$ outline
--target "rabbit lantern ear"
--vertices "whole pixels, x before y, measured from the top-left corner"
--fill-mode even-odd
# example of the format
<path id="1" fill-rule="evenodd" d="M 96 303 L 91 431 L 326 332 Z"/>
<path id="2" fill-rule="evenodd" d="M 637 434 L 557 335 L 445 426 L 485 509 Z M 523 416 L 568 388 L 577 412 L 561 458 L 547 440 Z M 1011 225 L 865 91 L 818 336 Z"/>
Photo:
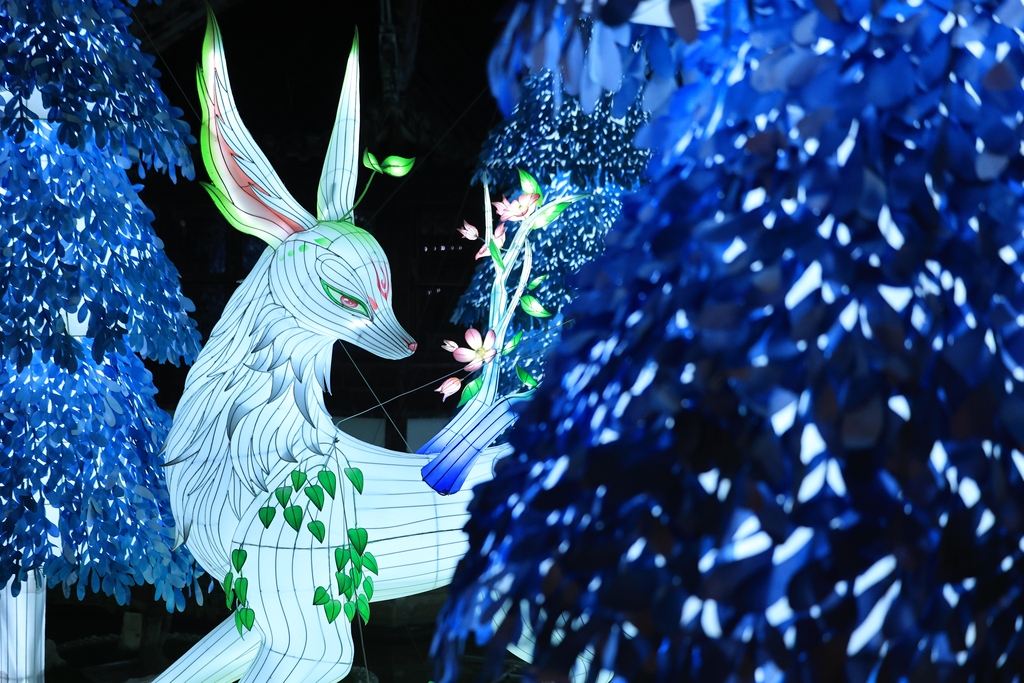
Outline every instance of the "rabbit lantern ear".
<path id="1" fill-rule="evenodd" d="M 272 247 L 276 247 L 291 235 L 316 226 L 318 221 L 298 204 L 288 191 L 240 119 L 230 86 L 220 31 L 212 11 L 208 6 L 208 23 L 204 41 L 202 66 L 197 70 L 197 80 L 203 112 L 201 147 L 206 167 L 212 181 L 203 185 L 228 221 L 237 229 L 260 238 Z"/>
<path id="2" fill-rule="evenodd" d="M 340 221 L 348 218 L 354 204 L 358 167 L 358 142 L 360 121 L 359 82 L 360 75 L 358 58 L 359 38 L 357 29 L 350 52 L 335 122 L 319 184 L 317 202 L 317 218 L 321 221 Z"/>

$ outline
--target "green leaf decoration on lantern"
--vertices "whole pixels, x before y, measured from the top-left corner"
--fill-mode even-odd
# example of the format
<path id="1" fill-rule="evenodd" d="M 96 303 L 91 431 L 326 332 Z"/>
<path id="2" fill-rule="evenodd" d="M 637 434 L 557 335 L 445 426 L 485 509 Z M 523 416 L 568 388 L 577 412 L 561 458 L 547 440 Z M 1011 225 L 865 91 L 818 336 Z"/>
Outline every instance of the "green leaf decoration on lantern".
<path id="1" fill-rule="evenodd" d="M 306 525 L 309 530 L 320 543 L 324 542 L 325 534 L 325 526 L 323 522 L 318 520 L 313 520 Z"/>
<path id="2" fill-rule="evenodd" d="M 342 610 L 342 605 L 340 601 L 336 599 L 333 599 L 324 604 L 324 609 L 327 620 L 329 624 L 334 622 L 333 621 L 338 617 Z"/>
<path id="3" fill-rule="evenodd" d="M 226 605 L 227 609 L 232 609 L 234 597 L 233 578 L 234 580 L 233 574 L 230 570 L 226 575 L 222 584 L 223 589 L 226 597 Z"/>
<path id="4" fill-rule="evenodd" d="M 498 269 L 503 271 L 506 268 L 496 242 L 493 239 L 488 242 L 488 249 L 492 258 L 495 262 Z"/>
<path id="5" fill-rule="evenodd" d="M 356 612 L 356 604 L 352 602 L 348 602 L 344 605 L 344 609 L 346 616 L 350 622 L 354 619 Z"/>
<path id="6" fill-rule="evenodd" d="M 564 210 L 573 203 L 590 195 L 585 194 L 573 195 L 550 203 L 542 207 L 530 218 L 533 229 L 539 229 L 545 227 L 557 219 Z"/>
<path id="7" fill-rule="evenodd" d="M 367 600 L 372 600 L 374 589 L 374 583 L 372 577 L 366 576 L 363 581 L 363 590 L 366 595 Z"/>
<path id="8" fill-rule="evenodd" d="M 523 194 L 535 194 L 540 195 L 538 202 L 539 204 L 543 196 L 541 188 L 537 180 L 525 170 L 519 169 L 518 171 Z"/>
<path id="9" fill-rule="evenodd" d="M 343 471 L 346 476 L 357 490 L 357 492 L 361 494 L 363 490 L 364 478 L 362 471 L 358 468 L 350 467 L 346 467 Z"/>
<path id="10" fill-rule="evenodd" d="M 399 156 L 392 155 L 385 158 L 381 163 L 381 168 L 382 172 L 393 177 L 402 177 L 406 175 L 411 171 L 416 158 L 406 158 Z"/>
<path id="11" fill-rule="evenodd" d="M 325 499 L 324 490 L 320 485 L 314 485 L 308 486 L 304 489 L 305 493 L 314 504 L 318 510 L 322 510 Z"/>
<path id="12" fill-rule="evenodd" d="M 239 577 L 234 584 L 234 591 L 239 603 L 243 605 L 247 603 L 247 595 L 248 579 Z"/>
<path id="13" fill-rule="evenodd" d="M 307 479 L 306 473 L 300 470 L 294 470 L 291 474 L 291 480 L 296 494 L 301 488 Z"/>
<path id="14" fill-rule="evenodd" d="M 255 613 L 253 609 L 249 608 L 239 608 L 236 612 L 240 621 L 242 626 L 244 626 L 246 630 L 251 630 L 253 626 L 255 618 Z M 240 628 L 239 631 L 241 633 Z"/>
<path id="15" fill-rule="evenodd" d="M 521 330 L 516 333 L 512 339 L 505 343 L 502 350 L 502 354 L 506 355 L 510 353 L 518 346 L 522 339 L 524 334 L 522 330 Z"/>
<path id="16" fill-rule="evenodd" d="M 241 571 L 247 558 L 247 551 L 240 548 L 232 551 L 231 556 L 232 564 L 236 571 Z"/>
<path id="17" fill-rule="evenodd" d="M 261 522 L 265 528 L 269 528 L 276 515 L 276 509 L 272 506 L 266 506 L 259 509 L 258 515 Z"/>
<path id="18" fill-rule="evenodd" d="M 330 469 L 325 469 L 318 473 L 317 477 L 320 484 L 324 490 L 332 499 L 335 498 L 337 481 L 336 475 Z"/>
<path id="19" fill-rule="evenodd" d="M 460 407 L 466 403 L 476 395 L 480 391 L 483 381 L 482 377 L 478 377 L 465 385 L 457 407 Z"/>
<path id="20" fill-rule="evenodd" d="M 275 490 L 275 495 L 282 508 L 287 507 L 292 491 L 292 487 L 288 486 L 280 487 Z"/>
<path id="21" fill-rule="evenodd" d="M 236 610 L 234 613 L 234 619 L 237 631 L 241 637 L 243 634 L 243 625 L 240 610 Z"/>
<path id="22" fill-rule="evenodd" d="M 366 552 L 360 557 L 365 568 L 374 574 L 378 574 L 378 565 L 376 559 L 370 552 Z"/>
<path id="23" fill-rule="evenodd" d="M 549 276 L 548 274 L 544 274 L 533 279 L 528 283 L 527 290 L 531 291 L 544 282 Z"/>
<path id="24" fill-rule="evenodd" d="M 379 173 L 384 171 L 374 155 L 366 148 L 362 157 L 362 164 L 373 171 Z"/>
<path id="25" fill-rule="evenodd" d="M 299 531 L 303 516 L 303 511 L 301 507 L 296 505 L 292 505 L 284 510 L 284 517 L 286 521 L 295 531 Z"/>
<path id="26" fill-rule="evenodd" d="M 358 569 L 354 566 L 349 569 L 349 575 L 352 581 L 353 588 L 358 589 L 362 581 L 363 576 L 360 569 Z"/>
<path id="27" fill-rule="evenodd" d="M 345 568 L 351 556 L 351 550 L 346 547 L 340 547 L 335 549 L 334 554 L 335 558 L 336 570 L 341 571 Z"/>
<path id="28" fill-rule="evenodd" d="M 345 571 L 340 571 L 335 573 L 336 580 L 338 585 L 339 594 L 344 594 L 351 600 L 354 588 L 351 577 Z"/>
<path id="29" fill-rule="evenodd" d="M 521 382 L 532 388 L 536 388 L 538 384 L 537 380 L 529 374 L 530 373 L 520 366 L 518 364 L 515 369 L 517 375 Z"/>
<path id="30" fill-rule="evenodd" d="M 368 536 L 366 529 L 359 527 L 358 528 L 348 529 L 348 536 L 352 543 L 354 550 L 358 555 L 362 555 L 366 547 Z"/>
<path id="31" fill-rule="evenodd" d="M 550 317 L 551 313 L 546 310 L 532 295 L 523 295 L 520 302 L 523 310 L 529 315 L 533 317 L 542 318 Z"/>
<path id="32" fill-rule="evenodd" d="M 323 587 L 317 587 L 313 599 L 313 605 L 317 606 L 326 604 L 331 600 L 328 590 Z"/>
<path id="33" fill-rule="evenodd" d="M 359 595 L 356 602 L 356 608 L 364 623 L 364 624 L 368 624 L 370 613 L 370 609 L 368 601 L 365 595 Z"/>

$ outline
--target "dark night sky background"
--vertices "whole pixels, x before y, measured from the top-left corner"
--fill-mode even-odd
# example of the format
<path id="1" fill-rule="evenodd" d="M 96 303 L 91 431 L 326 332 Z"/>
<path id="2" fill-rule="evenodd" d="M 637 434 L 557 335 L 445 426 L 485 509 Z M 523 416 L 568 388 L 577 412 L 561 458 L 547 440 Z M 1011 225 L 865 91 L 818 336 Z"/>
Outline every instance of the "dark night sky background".
<path id="1" fill-rule="evenodd" d="M 487 132 L 501 120 L 486 83 L 486 60 L 500 30 L 498 3 L 392 0 L 392 15 L 398 41 L 399 62 L 409 62 L 408 82 L 396 108 L 385 105 L 379 38 L 382 8 L 378 2 L 225 0 L 212 3 L 222 32 L 234 96 L 244 122 L 296 199 L 313 213 L 317 185 L 334 118 L 354 26 L 360 29 L 362 118 L 360 145 L 381 157 L 391 154 L 417 157 L 416 169 L 407 179 L 377 178 L 356 213 L 357 223 L 377 236 L 392 262 L 397 317 L 421 344 L 416 356 L 403 362 L 381 361 L 357 349 L 349 349 L 381 400 L 433 381 L 456 368 L 450 356 L 438 349 L 443 338 L 460 338 L 460 330 L 448 322 L 454 304 L 472 276 L 474 249 L 454 232 L 463 219 L 482 221 L 481 187 L 468 185 Z M 175 184 L 156 174 L 147 175 L 143 199 L 156 215 L 155 227 L 180 273 L 185 294 L 198 306 L 194 315 L 205 340 L 230 294 L 264 247 L 259 241 L 230 229 L 196 181 L 180 180 Z M 194 0 L 165 0 L 161 6 L 139 3 L 131 28 L 162 73 L 161 86 L 173 105 L 180 107 L 198 139 L 200 107 L 194 79 L 205 29 L 205 7 Z M 336 351 L 329 410 L 346 416 L 375 406 L 375 402 L 342 350 Z M 400 425 L 408 417 L 449 415 L 455 405 L 441 404 L 431 385 L 387 406 Z M 173 408 L 184 382 L 185 368 L 151 365 L 164 407 Z M 197 181 L 207 179 L 198 145 L 193 150 Z"/>

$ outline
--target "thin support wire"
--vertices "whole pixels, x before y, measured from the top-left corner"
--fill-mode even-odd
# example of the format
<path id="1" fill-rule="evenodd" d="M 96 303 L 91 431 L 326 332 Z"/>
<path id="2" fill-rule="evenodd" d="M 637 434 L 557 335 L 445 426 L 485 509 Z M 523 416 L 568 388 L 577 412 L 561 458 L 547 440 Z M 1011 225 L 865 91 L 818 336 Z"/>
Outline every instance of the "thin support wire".
<path id="1" fill-rule="evenodd" d="M 383 403 L 380 401 L 372 387 L 352 357 L 345 344 L 341 341 L 341 345 L 353 366 L 357 371 L 359 375 L 366 385 L 378 407 L 380 407 L 388 420 L 406 446 L 407 452 L 412 452 L 412 451 L 404 435 L 385 408 Z"/>

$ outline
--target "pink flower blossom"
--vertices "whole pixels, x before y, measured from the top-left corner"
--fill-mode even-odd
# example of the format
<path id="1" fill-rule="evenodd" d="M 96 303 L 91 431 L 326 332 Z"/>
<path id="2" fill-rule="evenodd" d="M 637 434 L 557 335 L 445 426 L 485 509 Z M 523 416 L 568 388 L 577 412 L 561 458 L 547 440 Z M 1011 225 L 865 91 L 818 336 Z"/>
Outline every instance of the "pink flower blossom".
<path id="1" fill-rule="evenodd" d="M 494 347 L 496 336 L 494 330 L 489 330 L 484 338 L 475 328 L 470 328 L 464 333 L 469 348 L 458 347 L 452 352 L 456 361 L 466 363 L 464 370 L 471 372 L 476 370 L 492 360 L 496 354 Z"/>
<path id="2" fill-rule="evenodd" d="M 465 239 L 474 240 L 479 239 L 479 232 L 477 228 L 464 220 L 464 227 L 457 230 Z"/>
<path id="3" fill-rule="evenodd" d="M 501 201 L 492 203 L 495 209 L 502 221 L 506 221 L 510 220 L 517 221 L 522 219 L 531 213 L 535 208 L 537 203 L 540 198 L 540 194 L 522 194 L 516 199 L 510 202 L 503 196 Z"/>
<path id="4" fill-rule="evenodd" d="M 451 340 L 444 340 L 442 347 L 443 351 L 452 352 L 459 348 L 457 343 Z"/>
<path id="5" fill-rule="evenodd" d="M 505 223 L 500 223 L 494 230 L 492 236 L 496 246 L 499 250 L 503 247 L 505 240 Z M 489 249 L 486 244 L 475 254 L 475 259 L 477 260 L 486 256 L 489 255 Z"/>
<path id="6" fill-rule="evenodd" d="M 442 401 L 460 391 L 462 385 L 460 378 L 452 377 L 447 379 L 436 389 L 434 391 L 442 394 Z"/>

